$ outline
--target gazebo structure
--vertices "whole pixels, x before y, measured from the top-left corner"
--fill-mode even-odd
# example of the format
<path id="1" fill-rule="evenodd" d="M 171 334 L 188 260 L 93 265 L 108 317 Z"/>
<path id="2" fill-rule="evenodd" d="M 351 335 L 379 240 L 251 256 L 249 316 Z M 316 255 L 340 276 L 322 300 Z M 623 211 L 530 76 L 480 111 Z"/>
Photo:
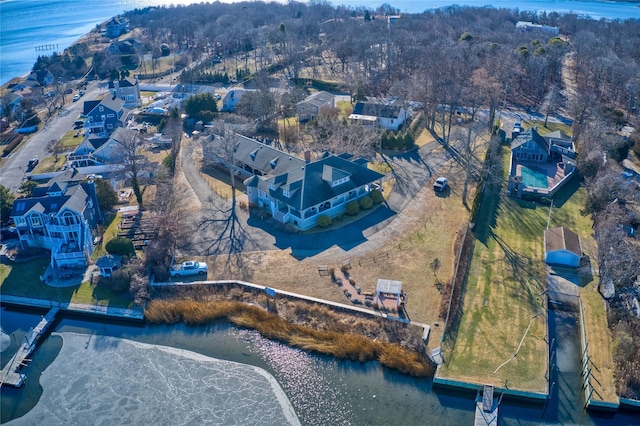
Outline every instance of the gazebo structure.
<path id="1" fill-rule="evenodd" d="M 120 268 L 122 259 L 122 256 L 109 254 L 99 258 L 96 263 L 100 270 L 100 275 L 103 277 L 110 277 L 115 270 Z"/>
<path id="2" fill-rule="evenodd" d="M 388 299 L 395 299 L 395 308 L 397 309 L 400 305 L 402 297 L 402 281 L 398 281 L 386 279 L 378 279 L 375 299 L 375 303 L 384 305 Z"/>

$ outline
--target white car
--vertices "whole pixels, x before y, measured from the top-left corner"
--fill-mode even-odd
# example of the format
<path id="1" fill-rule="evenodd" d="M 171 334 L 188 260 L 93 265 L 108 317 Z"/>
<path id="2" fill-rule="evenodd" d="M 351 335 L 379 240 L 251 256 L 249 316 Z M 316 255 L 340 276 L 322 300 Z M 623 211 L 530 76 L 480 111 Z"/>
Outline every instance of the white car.
<path id="1" fill-rule="evenodd" d="M 170 273 L 171 277 L 176 277 L 196 275 L 206 275 L 208 271 L 208 266 L 205 262 L 190 261 L 186 261 L 179 265 L 176 265 L 171 268 Z"/>
<path id="2" fill-rule="evenodd" d="M 440 192 L 444 191 L 446 189 L 448 182 L 447 178 L 443 177 L 438 177 L 435 182 L 433 187 L 435 191 Z"/>

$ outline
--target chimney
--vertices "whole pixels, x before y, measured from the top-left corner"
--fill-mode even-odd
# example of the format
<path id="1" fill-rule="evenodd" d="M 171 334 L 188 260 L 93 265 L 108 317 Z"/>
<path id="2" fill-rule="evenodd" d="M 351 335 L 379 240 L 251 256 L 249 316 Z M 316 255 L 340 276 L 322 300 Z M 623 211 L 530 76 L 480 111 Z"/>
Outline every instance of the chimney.
<path id="1" fill-rule="evenodd" d="M 119 82 L 120 81 L 116 79 L 113 83 L 114 87 L 115 95 L 118 96 L 118 93 L 120 89 Z"/>
<path id="2" fill-rule="evenodd" d="M 304 159 L 306 163 L 309 163 L 311 160 L 311 155 L 309 150 L 306 150 L 304 153 Z"/>

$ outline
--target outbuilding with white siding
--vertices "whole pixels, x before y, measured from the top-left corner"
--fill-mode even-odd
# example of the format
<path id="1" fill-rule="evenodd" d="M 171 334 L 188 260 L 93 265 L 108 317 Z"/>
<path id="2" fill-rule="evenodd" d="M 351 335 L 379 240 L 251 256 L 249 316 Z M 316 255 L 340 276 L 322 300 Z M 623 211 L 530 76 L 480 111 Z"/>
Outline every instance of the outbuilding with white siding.
<path id="1" fill-rule="evenodd" d="M 564 227 L 558 227 L 545 230 L 544 234 L 545 254 L 545 263 L 552 265 L 556 265 L 577 268 L 582 257 L 582 250 L 579 236 L 572 231 Z"/>

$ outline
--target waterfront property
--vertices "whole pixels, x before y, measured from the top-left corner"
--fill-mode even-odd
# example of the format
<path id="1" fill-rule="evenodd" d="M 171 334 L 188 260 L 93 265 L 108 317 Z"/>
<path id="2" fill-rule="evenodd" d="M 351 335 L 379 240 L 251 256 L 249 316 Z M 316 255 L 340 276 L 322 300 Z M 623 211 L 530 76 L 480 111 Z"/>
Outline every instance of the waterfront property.
<path id="1" fill-rule="evenodd" d="M 374 189 L 374 183 L 383 179 L 383 175 L 364 166 L 362 161 L 353 161 L 344 156 L 337 156 L 327 153 L 315 161 L 307 161 L 254 140 L 240 135 L 235 135 L 231 158 L 224 158 L 229 155 L 221 138 L 213 136 L 203 142 L 205 158 L 226 169 L 233 168 L 234 174 L 244 179 L 249 203 L 267 210 L 275 220 L 283 224 L 289 224 L 301 230 L 306 230 L 316 226 L 319 217 L 325 215 L 333 218 L 345 212 L 347 203 L 358 200 L 367 195 Z"/>
<path id="2" fill-rule="evenodd" d="M 93 181 L 87 181 L 87 177 L 73 169 L 65 172 L 50 180 L 47 184 L 34 188 L 32 196 L 16 200 L 13 205 L 11 216 L 15 223 L 20 243 L 23 248 L 36 247 L 51 250 L 50 266 L 55 269 L 62 266 L 73 267 L 85 266 L 93 251 L 93 229 L 101 218 L 101 214 Z"/>
<path id="3" fill-rule="evenodd" d="M 560 131 L 556 131 L 541 137 L 535 128 L 531 128 L 526 131 L 517 135 L 511 143 L 511 152 L 509 181 L 506 194 L 517 197 L 537 197 L 542 196 L 551 197 L 575 174 L 575 151 L 572 139 Z"/>

